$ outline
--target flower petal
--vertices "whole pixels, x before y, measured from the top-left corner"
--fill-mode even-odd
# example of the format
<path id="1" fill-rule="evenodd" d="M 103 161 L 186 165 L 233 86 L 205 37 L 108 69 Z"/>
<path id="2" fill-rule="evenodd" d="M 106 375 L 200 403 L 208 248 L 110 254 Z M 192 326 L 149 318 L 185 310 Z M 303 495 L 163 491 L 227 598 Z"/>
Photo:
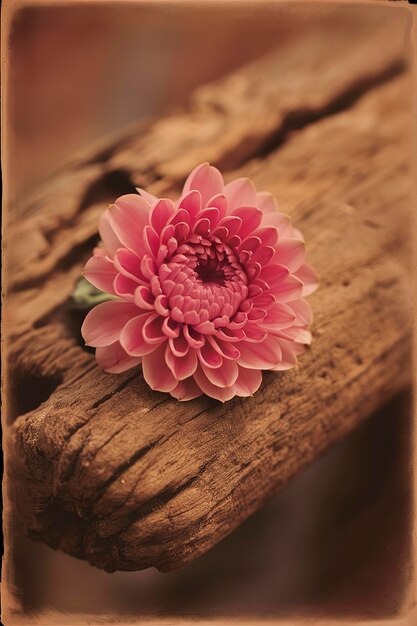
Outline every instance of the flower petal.
<path id="1" fill-rule="evenodd" d="M 108 346 L 98 347 L 95 354 L 96 359 L 99 365 L 107 372 L 116 374 L 121 373 L 141 363 L 141 358 L 133 358 L 127 354 L 118 341 L 117 341 Z"/>
<path id="2" fill-rule="evenodd" d="M 265 213 L 274 213 L 278 212 L 278 206 L 277 202 L 270 192 L 257 192 L 256 195 L 256 205 Z"/>
<path id="3" fill-rule="evenodd" d="M 202 209 L 202 199 L 200 191 L 196 190 L 196 189 L 186 193 L 179 201 L 178 208 L 186 210 L 189 216 L 189 220 L 191 225 L 195 224 L 195 220 L 197 213 Z"/>
<path id="4" fill-rule="evenodd" d="M 178 382 L 166 363 L 165 356 L 166 345 L 164 343 L 156 348 L 152 353 L 145 355 L 142 359 L 142 369 L 144 378 L 148 384 L 153 390 L 165 392 L 170 392 L 177 386 Z"/>
<path id="5" fill-rule="evenodd" d="M 136 190 L 149 204 L 151 207 L 157 200 L 158 202 L 158 197 L 141 188 L 137 187 Z"/>
<path id="6" fill-rule="evenodd" d="M 203 393 L 196 383 L 193 377 L 189 378 L 181 381 L 179 381 L 177 385 L 170 393 L 172 396 L 181 401 L 188 401 L 194 399 L 198 397 Z"/>
<path id="7" fill-rule="evenodd" d="M 133 304 L 117 300 L 113 300 L 96 305 L 87 315 L 81 328 L 81 333 L 87 345 L 94 347 L 108 346 L 118 340 L 122 330 L 125 325 L 137 312 L 137 307 Z"/>
<path id="8" fill-rule="evenodd" d="M 243 239 L 254 232 L 259 226 L 262 220 L 263 215 L 261 210 L 254 206 L 240 206 L 232 210 L 231 215 L 238 217 L 242 220 L 242 225 L 238 233 L 240 238 Z"/>
<path id="9" fill-rule="evenodd" d="M 143 329 L 144 325 L 153 314 L 148 313 L 143 313 L 136 316 L 125 324 L 120 334 L 120 343 L 124 350 L 132 357 L 141 357 L 154 351 L 158 344 L 152 343 L 147 343 L 143 335 Z"/>
<path id="10" fill-rule="evenodd" d="M 164 198 L 157 201 L 152 208 L 150 212 L 150 223 L 155 231 L 159 234 L 162 232 L 163 228 L 167 225 L 168 221 L 175 211 L 174 205 L 172 201 Z"/>
<path id="11" fill-rule="evenodd" d="M 120 273 L 117 274 L 113 284 L 113 288 L 115 293 L 119 296 L 125 300 L 132 302 L 134 301 L 134 292 L 138 285 L 136 281 Z"/>
<path id="12" fill-rule="evenodd" d="M 287 267 L 281 265 L 275 264 L 269 264 L 268 266 L 261 269 L 259 276 L 260 279 L 266 283 L 270 289 L 275 291 L 279 286 L 281 284 L 282 280 L 289 276 L 289 271 Z"/>
<path id="13" fill-rule="evenodd" d="M 210 382 L 218 387 L 231 387 L 235 382 L 238 376 L 239 370 L 238 366 L 235 361 L 228 360 L 224 360 L 221 367 L 214 369 L 210 367 L 206 367 L 202 362 L 201 367 L 205 375 Z"/>
<path id="14" fill-rule="evenodd" d="M 282 356 L 281 361 L 273 368 L 273 371 L 284 371 L 293 368 L 297 363 L 297 359 L 296 355 L 297 345 L 296 343 L 284 339 L 280 339 L 280 345 Z"/>
<path id="15" fill-rule="evenodd" d="M 141 258 L 135 253 L 125 248 L 121 248 L 116 253 L 114 257 L 114 265 L 118 272 L 138 283 L 145 284 L 148 282 L 141 270 Z"/>
<path id="16" fill-rule="evenodd" d="M 99 222 L 99 226 L 98 228 L 100 237 L 107 251 L 112 255 L 115 253 L 118 248 L 123 247 L 119 239 L 115 233 L 110 223 L 109 214 L 108 208 L 100 217 Z"/>
<path id="17" fill-rule="evenodd" d="M 261 384 L 262 380 L 262 374 L 261 370 L 249 369 L 239 366 L 239 372 L 238 377 L 235 383 L 236 390 L 236 394 L 241 397 L 245 397 L 252 396 L 259 388 Z"/>
<path id="18" fill-rule="evenodd" d="M 97 256 L 93 256 L 88 260 L 82 273 L 88 282 L 98 289 L 106 293 L 115 294 L 113 286 L 113 283 L 117 273 L 112 261 L 105 257 Z"/>
<path id="19" fill-rule="evenodd" d="M 296 316 L 291 307 L 283 303 L 277 303 L 268 310 L 266 315 L 262 322 L 262 326 L 272 333 L 275 331 L 288 328 L 294 323 Z"/>
<path id="20" fill-rule="evenodd" d="M 300 326 L 312 324 L 313 316 L 311 307 L 307 301 L 303 299 L 298 299 L 289 303 L 289 307 L 293 310 L 296 317 L 296 325 Z"/>
<path id="21" fill-rule="evenodd" d="M 206 376 L 201 367 L 198 367 L 194 374 L 194 378 L 197 384 L 202 391 L 204 393 L 208 396 L 221 401 L 224 402 L 234 397 L 236 393 L 235 386 L 233 385 L 230 387 L 219 387 L 211 383 Z"/>
<path id="22" fill-rule="evenodd" d="M 281 351 L 278 339 L 272 336 L 268 336 L 266 339 L 259 343 L 239 342 L 239 348 L 241 355 L 237 361 L 238 364 L 249 369 L 271 369 L 281 361 Z"/>
<path id="23" fill-rule="evenodd" d="M 155 309 L 154 304 L 155 298 L 148 286 L 143 285 L 139 285 L 141 286 L 136 287 L 134 293 L 134 302 L 136 306 L 143 310 L 147 310 L 152 311 Z"/>
<path id="24" fill-rule="evenodd" d="M 184 356 L 177 356 L 173 353 L 169 344 L 167 344 L 165 355 L 166 363 L 177 380 L 183 380 L 194 374 L 198 364 L 197 356 L 195 350 L 189 350 Z"/>
<path id="25" fill-rule="evenodd" d="M 132 194 L 128 194 L 118 198 L 109 210 L 109 215 L 110 223 L 118 237 L 124 246 L 142 255 L 144 250 L 143 239 L 143 231 L 145 226 L 149 224 L 149 212 L 150 208 L 148 203 L 145 199 L 138 195 Z"/>
<path id="26" fill-rule="evenodd" d="M 288 267 L 290 272 L 295 272 L 300 267 L 304 260 L 305 250 L 305 245 L 303 241 L 295 239 L 283 239 L 281 238 L 275 247 L 275 254 L 272 260 L 273 263 L 279 264 Z"/>
<path id="27" fill-rule="evenodd" d="M 255 187 L 249 178 L 242 177 L 234 180 L 225 185 L 224 192 L 228 200 L 229 210 L 230 211 L 239 206 L 246 205 L 255 205 L 257 196 Z"/>
<path id="28" fill-rule="evenodd" d="M 207 206 L 211 208 L 212 207 L 217 208 L 219 212 L 219 220 L 226 216 L 228 209 L 228 204 L 227 197 L 223 193 L 218 195 L 214 196 L 208 201 Z"/>
<path id="29" fill-rule="evenodd" d="M 301 281 L 294 275 L 288 275 L 280 281 L 278 285 L 271 289 L 276 299 L 281 302 L 288 302 L 293 301 L 301 297 L 303 288 Z"/>
<path id="30" fill-rule="evenodd" d="M 221 355 L 216 351 L 210 343 L 206 341 L 204 345 L 201 348 L 197 349 L 197 353 L 200 360 L 202 364 L 209 368 L 218 368 L 223 364 L 223 359 Z"/>
<path id="31" fill-rule="evenodd" d="M 296 270 L 295 275 L 303 282 L 303 296 L 307 296 L 314 292 L 317 288 L 319 284 L 319 279 L 312 267 L 305 263 L 304 263 Z"/>
<path id="32" fill-rule="evenodd" d="M 201 194 L 203 207 L 207 206 L 207 201 L 215 195 L 223 193 L 224 187 L 223 177 L 217 168 L 211 166 L 207 163 L 203 163 L 194 169 L 188 177 L 184 185 L 183 191 L 183 195 L 192 190 L 198 190 Z"/>

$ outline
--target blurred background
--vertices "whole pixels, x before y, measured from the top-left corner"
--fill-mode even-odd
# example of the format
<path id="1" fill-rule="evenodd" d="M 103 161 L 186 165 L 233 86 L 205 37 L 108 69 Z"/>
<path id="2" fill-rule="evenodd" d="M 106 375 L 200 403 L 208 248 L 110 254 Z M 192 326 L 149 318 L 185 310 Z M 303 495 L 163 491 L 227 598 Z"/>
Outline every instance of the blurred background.
<path id="1" fill-rule="evenodd" d="M 379 616 L 395 612 L 404 598 L 404 587 L 409 577 L 410 493 L 409 441 L 410 423 L 409 397 L 405 394 L 373 418 L 296 479 L 262 509 L 207 554 L 178 571 L 164 575 L 152 569 L 143 572 L 106 574 L 82 562 L 30 541 L 21 533 L 15 544 L 15 589 L 25 611 L 52 609 L 66 613 L 130 616 L 150 615 L 219 616 L 273 616 L 295 614 Z M 351 29 L 353 46 L 356 34 L 373 28 L 388 15 L 384 8 L 307 3 L 246 2 L 230 3 L 213 1 L 161 4 L 157 2 L 42 6 L 34 4 L 15 13 L 9 43 L 11 73 L 9 79 L 10 116 L 7 155 L 10 170 L 9 193 L 16 200 L 44 181 L 78 151 L 141 120 L 145 122 L 186 102 L 194 87 L 217 78 L 320 25 L 333 29 Z"/>
<path id="2" fill-rule="evenodd" d="M 359 6 L 352 8 L 339 5 L 291 4 L 272 2 L 197 1 L 193 2 L 162 3 L 151 1 L 136 4 L 91 2 L 83 4 L 46 6 L 35 3 L 15 13 L 9 44 L 11 70 L 9 88 L 10 106 L 8 160 L 13 174 L 9 182 L 11 198 L 19 198 L 52 174 L 76 152 L 93 142 L 141 120 L 149 119 L 186 102 L 194 87 L 227 74 L 234 68 L 260 56 L 273 48 L 285 46 L 290 40 L 321 24 L 333 29 L 352 28 L 352 44 L 358 30 L 370 30 L 380 21 L 386 19 L 386 12 Z"/>

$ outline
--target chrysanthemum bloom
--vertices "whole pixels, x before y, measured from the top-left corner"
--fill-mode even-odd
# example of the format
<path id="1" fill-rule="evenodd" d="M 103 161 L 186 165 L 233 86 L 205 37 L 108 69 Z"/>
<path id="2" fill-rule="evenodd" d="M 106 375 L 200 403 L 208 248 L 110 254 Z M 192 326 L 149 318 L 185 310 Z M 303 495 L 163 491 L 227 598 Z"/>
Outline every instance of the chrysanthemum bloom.
<path id="1" fill-rule="evenodd" d="M 152 389 L 169 393 L 180 400 L 189 400 L 204 393 L 223 402 L 236 396 L 252 396 L 261 385 L 262 370 L 280 371 L 292 368 L 310 340 L 311 309 L 303 297 L 314 291 L 317 285 L 316 275 L 304 261 L 304 242 L 301 233 L 293 227 L 289 218 L 279 212 L 275 201 L 269 193 L 257 191 L 249 179 L 240 178 L 225 185 L 221 173 L 205 162 L 196 168 L 188 177 L 179 200 L 159 199 L 144 191 L 120 197 L 101 217 L 98 229 L 104 246 L 96 249 L 84 269 L 85 278 L 96 287 L 116 298 L 100 304 L 89 312 L 82 327 L 82 334 L 87 344 L 96 348 L 96 360 L 107 372 L 118 373 L 142 363 L 143 376 Z"/>

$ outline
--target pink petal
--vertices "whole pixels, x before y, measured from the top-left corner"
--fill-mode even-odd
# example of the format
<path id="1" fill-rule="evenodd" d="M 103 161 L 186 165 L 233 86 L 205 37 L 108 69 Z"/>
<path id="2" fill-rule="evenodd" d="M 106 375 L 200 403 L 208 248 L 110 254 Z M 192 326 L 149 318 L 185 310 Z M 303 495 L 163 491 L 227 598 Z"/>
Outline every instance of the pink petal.
<path id="1" fill-rule="evenodd" d="M 239 206 L 246 205 L 255 205 L 257 196 L 255 187 L 249 178 L 238 178 L 225 185 L 224 192 L 228 200 L 229 210 L 230 211 Z"/>
<path id="2" fill-rule="evenodd" d="M 258 277 L 268 285 L 270 289 L 274 290 L 278 289 L 283 279 L 289 275 L 289 271 L 287 267 L 281 265 L 271 264 L 262 269 Z"/>
<path id="3" fill-rule="evenodd" d="M 208 201 L 207 206 L 217 208 L 219 211 L 219 220 L 226 216 L 228 209 L 228 202 L 226 196 L 223 194 L 218 194 L 214 196 Z"/>
<path id="4" fill-rule="evenodd" d="M 158 197 L 141 188 L 137 187 L 136 190 L 148 203 L 151 207 L 158 199 Z"/>
<path id="5" fill-rule="evenodd" d="M 137 307 L 129 303 L 116 300 L 101 303 L 94 307 L 87 315 L 81 328 L 81 333 L 87 345 L 95 347 L 107 346 L 118 340 L 121 332 L 126 323 L 137 313 Z"/>
<path id="6" fill-rule="evenodd" d="M 117 273 L 112 261 L 111 261 L 105 257 L 95 256 L 89 259 L 82 273 L 88 282 L 105 293 L 114 294 L 113 283 Z"/>
<path id="7" fill-rule="evenodd" d="M 255 204 L 265 213 L 273 213 L 278 212 L 278 205 L 275 199 L 270 192 L 258 192 L 256 195 L 256 200 Z"/>
<path id="8" fill-rule="evenodd" d="M 302 299 L 298 299 L 289 303 L 289 307 L 293 310 L 296 317 L 296 325 L 300 326 L 307 325 L 311 324 L 313 317 L 312 311 L 310 305 L 306 300 Z"/>
<path id="9" fill-rule="evenodd" d="M 303 344 L 310 345 L 312 338 L 311 332 L 305 327 L 296 327 L 295 326 L 288 328 L 284 329 L 284 333 L 293 340 Z"/>
<path id="10" fill-rule="evenodd" d="M 210 229 L 214 228 L 219 220 L 220 216 L 220 213 L 218 209 L 214 207 L 209 207 L 211 208 L 206 208 L 199 212 L 196 217 L 197 221 L 204 219 L 208 219 Z"/>
<path id="11" fill-rule="evenodd" d="M 156 259 L 158 255 L 158 252 L 160 248 L 160 238 L 154 229 L 150 225 L 146 225 L 144 229 L 143 234 L 143 240 L 145 247 L 146 251 Z"/>
<path id="12" fill-rule="evenodd" d="M 242 220 L 242 225 L 239 231 L 239 237 L 243 239 L 254 232 L 259 226 L 262 220 L 262 211 L 254 206 L 240 206 L 234 209 L 230 215 L 238 217 Z"/>
<path id="13" fill-rule="evenodd" d="M 226 359 L 231 359 L 236 360 L 241 355 L 238 349 L 233 343 L 224 341 L 215 336 L 208 336 L 207 339 L 213 347 L 220 355 Z"/>
<path id="14" fill-rule="evenodd" d="M 144 285 L 139 285 L 141 286 L 135 288 L 134 295 L 134 302 L 139 309 L 154 311 L 154 304 L 155 298 L 151 291 L 148 287 Z"/>
<path id="15" fill-rule="evenodd" d="M 110 222 L 116 234 L 124 246 L 140 254 L 144 252 L 143 237 L 143 231 L 145 226 L 149 224 L 149 205 L 147 201 L 138 195 L 132 194 L 127 194 L 117 199 L 114 204 L 109 210 L 109 216 Z"/>
<path id="16" fill-rule="evenodd" d="M 224 402 L 230 399 L 236 395 L 235 386 L 233 385 L 230 387 L 219 387 L 211 383 L 207 378 L 201 367 L 198 367 L 194 374 L 194 378 L 197 384 L 202 391 L 204 393 L 208 396 Z"/>
<path id="17" fill-rule="evenodd" d="M 100 237 L 107 251 L 112 255 L 115 253 L 118 248 L 122 247 L 121 243 L 114 231 L 110 223 L 109 214 L 108 208 L 100 217 L 99 222 L 99 226 L 98 228 Z"/>
<path id="18" fill-rule="evenodd" d="M 190 345 L 187 340 L 182 331 L 182 328 L 177 337 L 170 338 L 169 341 L 170 347 L 173 354 L 178 357 L 182 357 L 186 355 L 190 350 Z"/>
<path id="19" fill-rule="evenodd" d="M 191 348 L 197 349 L 203 346 L 205 342 L 204 336 L 194 329 L 193 327 L 185 325 L 184 328 L 184 335 Z"/>
<path id="20" fill-rule="evenodd" d="M 301 232 L 293 226 L 292 222 L 290 217 L 280 212 L 274 213 L 265 213 L 263 221 L 263 225 L 268 226 L 272 226 L 277 228 L 280 238 L 293 239 L 299 239 L 300 241 L 304 241 L 304 238 Z"/>
<path id="21" fill-rule="evenodd" d="M 293 275 L 289 275 L 284 278 L 273 288 L 271 288 L 276 299 L 281 302 L 288 302 L 293 301 L 301 297 L 303 288 L 301 281 Z"/>
<path id="22" fill-rule="evenodd" d="M 156 313 L 150 315 L 145 322 L 142 329 L 142 334 L 146 342 L 150 344 L 158 344 L 162 342 L 166 341 L 166 336 L 162 329 L 162 326 L 164 319 Z"/>
<path id="23" fill-rule="evenodd" d="M 245 397 L 252 396 L 259 388 L 261 384 L 262 380 L 262 372 L 259 370 L 249 369 L 239 366 L 239 372 L 238 377 L 235 384 L 236 390 L 236 394 L 241 397 Z"/>
<path id="24" fill-rule="evenodd" d="M 206 366 L 202 363 L 201 368 L 209 381 L 214 385 L 218 387 L 231 387 L 235 382 L 239 373 L 239 369 L 237 365 L 234 361 L 228 360 L 224 360 L 222 365 L 218 368 L 214 369 Z"/>
<path id="25" fill-rule="evenodd" d="M 227 229 L 227 238 L 231 238 L 241 229 L 242 225 L 242 221 L 239 217 L 235 216 L 227 216 L 220 220 L 213 234 L 214 236 L 223 228 Z"/>
<path id="26" fill-rule="evenodd" d="M 170 392 L 172 396 L 181 401 L 188 401 L 198 397 L 202 394 L 201 390 L 195 382 L 193 377 L 188 378 L 188 379 L 178 382 L 177 386 Z"/>
<path id="27" fill-rule="evenodd" d="M 154 351 L 156 347 L 155 343 L 151 344 L 147 343 L 143 335 L 143 329 L 144 325 L 151 316 L 149 313 L 144 313 L 136 316 L 127 323 L 124 326 L 120 334 L 120 342 L 122 347 L 130 356 L 137 357 L 141 357 Z"/>
<path id="28" fill-rule="evenodd" d="M 182 208 L 188 212 L 190 224 L 193 225 L 197 214 L 202 208 L 202 202 L 201 193 L 197 190 L 193 190 L 189 192 L 184 196 L 180 199 L 178 207 L 180 209 Z"/>
<path id="29" fill-rule="evenodd" d="M 206 341 L 204 345 L 200 348 L 196 350 L 201 363 L 207 367 L 212 368 L 218 368 L 223 364 L 223 359 L 220 354 L 216 351 L 210 343 Z"/>
<path id="30" fill-rule="evenodd" d="M 165 359 L 166 344 L 162 344 L 155 349 L 152 353 L 145 355 L 142 359 L 142 369 L 144 378 L 148 384 L 153 390 L 165 392 L 170 392 L 177 386 L 178 382 L 167 365 Z"/>
<path id="31" fill-rule="evenodd" d="M 207 201 L 215 195 L 223 193 L 224 187 L 223 177 L 217 168 L 211 166 L 207 163 L 203 163 L 194 169 L 188 177 L 184 185 L 183 191 L 183 195 L 192 190 L 199 190 L 201 194 L 203 207 L 207 206 Z"/>
<path id="32" fill-rule="evenodd" d="M 134 292 L 138 285 L 137 281 L 125 276 L 125 275 L 118 273 L 113 283 L 113 288 L 115 293 L 122 298 L 133 303 L 134 299 Z"/>
<path id="33" fill-rule="evenodd" d="M 175 211 L 174 205 L 172 201 L 168 199 L 159 199 L 156 203 L 152 208 L 150 212 L 150 223 L 156 232 L 160 234 L 165 226 L 167 225 L 168 221 Z"/>
<path id="34" fill-rule="evenodd" d="M 189 350 L 188 353 L 183 356 L 178 356 L 174 355 L 169 344 L 166 347 L 165 357 L 166 363 L 177 380 L 183 380 L 194 374 L 198 364 L 197 356 L 195 350 Z"/>
<path id="35" fill-rule="evenodd" d="M 175 225 L 183 222 L 187 224 L 189 224 L 190 220 L 190 216 L 188 212 L 184 208 L 180 208 L 170 217 L 168 226 L 169 225 Z"/>
<path id="36" fill-rule="evenodd" d="M 231 330 L 226 327 L 219 329 L 216 333 L 216 339 L 222 340 L 226 342 L 239 342 L 245 338 L 244 333 L 242 329 Z"/>
<path id="37" fill-rule="evenodd" d="M 141 258 L 135 253 L 127 249 L 121 248 L 116 253 L 114 257 L 114 263 L 116 270 L 137 283 L 147 284 L 147 281 L 141 270 Z"/>
<path id="38" fill-rule="evenodd" d="M 262 308 L 266 310 L 272 307 L 275 303 L 275 298 L 271 293 L 267 293 L 263 292 L 261 294 L 256 296 L 253 298 L 253 302 L 254 306 Z"/>
<path id="39" fill-rule="evenodd" d="M 208 218 L 203 218 L 201 219 L 197 219 L 195 223 L 193 231 L 197 234 L 204 236 L 208 235 L 208 234 L 210 230 L 210 222 Z"/>
<path id="40" fill-rule="evenodd" d="M 263 326 L 252 323 L 247 323 L 244 329 L 246 341 L 252 343 L 259 343 L 266 339 L 267 333 Z"/>
<path id="41" fill-rule="evenodd" d="M 278 339 L 272 336 L 268 336 L 265 340 L 257 344 L 256 343 L 240 342 L 239 344 L 239 348 L 241 355 L 237 361 L 238 364 L 249 369 L 270 369 L 277 365 L 281 359 L 281 351 Z"/>
<path id="42" fill-rule="evenodd" d="M 280 345 L 282 356 L 281 361 L 273 368 L 273 371 L 284 371 L 293 368 L 297 363 L 296 352 L 297 348 L 297 344 L 294 342 L 288 341 L 284 339 L 280 339 Z"/>
<path id="43" fill-rule="evenodd" d="M 303 296 L 307 296 L 314 292 L 317 288 L 319 284 L 319 280 L 317 275 L 310 265 L 304 263 L 296 270 L 295 275 L 302 281 L 303 285 Z"/>
<path id="44" fill-rule="evenodd" d="M 258 263 L 262 266 L 266 265 L 271 261 L 274 256 L 275 251 L 273 247 L 269 246 L 263 246 L 256 250 L 252 256 L 251 261 L 253 263 Z"/>
<path id="45" fill-rule="evenodd" d="M 95 354 L 96 359 L 99 365 L 107 372 L 116 374 L 121 373 L 141 363 L 141 358 L 134 358 L 128 355 L 120 345 L 119 341 L 117 341 L 108 346 L 98 347 Z"/>
<path id="46" fill-rule="evenodd" d="M 290 272 L 295 272 L 300 267 L 304 260 L 305 248 L 304 242 L 296 239 L 280 239 L 278 243 L 275 247 L 275 254 L 272 260 L 273 263 L 279 264 L 288 267 Z"/>
<path id="47" fill-rule="evenodd" d="M 170 338 L 174 338 L 179 336 L 181 326 L 171 318 L 170 317 L 166 317 L 163 322 L 162 327 L 162 329 L 165 335 Z"/>
<path id="48" fill-rule="evenodd" d="M 267 314 L 262 322 L 262 326 L 272 332 L 275 330 L 279 330 L 287 328 L 293 324 L 296 317 L 294 311 L 288 306 L 283 303 L 277 303 L 267 311 Z"/>
<path id="49" fill-rule="evenodd" d="M 258 229 L 254 234 L 261 239 L 263 245 L 268 246 L 275 246 L 277 242 L 279 237 L 277 228 L 271 226 L 267 226 Z"/>

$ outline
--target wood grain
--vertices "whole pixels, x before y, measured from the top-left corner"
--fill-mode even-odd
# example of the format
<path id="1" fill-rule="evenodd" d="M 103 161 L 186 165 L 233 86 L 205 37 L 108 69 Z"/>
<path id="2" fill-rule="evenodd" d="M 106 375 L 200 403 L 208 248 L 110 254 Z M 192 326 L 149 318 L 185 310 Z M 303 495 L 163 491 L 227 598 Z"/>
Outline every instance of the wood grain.
<path id="1" fill-rule="evenodd" d="M 409 383 L 410 303 L 410 207 L 408 75 L 404 71 L 403 53 L 398 32 L 378 31 L 372 38 L 367 32 L 347 54 L 343 32 L 323 42 L 319 32 L 280 55 L 273 55 L 195 93 L 188 108 L 130 132 L 112 144 L 77 159 L 26 202 L 12 209 L 8 245 L 9 296 L 6 317 L 11 330 L 6 347 L 9 355 L 10 405 L 18 418 L 14 424 L 16 488 L 23 518 L 32 536 L 107 570 L 134 570 L 152 566 L 168 571 L 196 557 L 224 537 L 300 470 Z M 237 399 L 222 405 L 205 397 L 184 404 L 148 389 L 138 369 L 119 376 L 103 374 L 77 342 L 77 322 L 67 300 L 96 234 L 97 218 L 106 202 L 140 184 L 157 193 L 176 193 L 190 167 L 205 159 L 222 166 L 227 178 L 249 174 L 258 188 L 273 192 L 306 235 L 308 258 L 321 274 L 321 288 L 311 299 L 315 316 L 313 348 L 302 358 L 298 371 L 267 375 L 259 392 L 251 399 Z"/>

